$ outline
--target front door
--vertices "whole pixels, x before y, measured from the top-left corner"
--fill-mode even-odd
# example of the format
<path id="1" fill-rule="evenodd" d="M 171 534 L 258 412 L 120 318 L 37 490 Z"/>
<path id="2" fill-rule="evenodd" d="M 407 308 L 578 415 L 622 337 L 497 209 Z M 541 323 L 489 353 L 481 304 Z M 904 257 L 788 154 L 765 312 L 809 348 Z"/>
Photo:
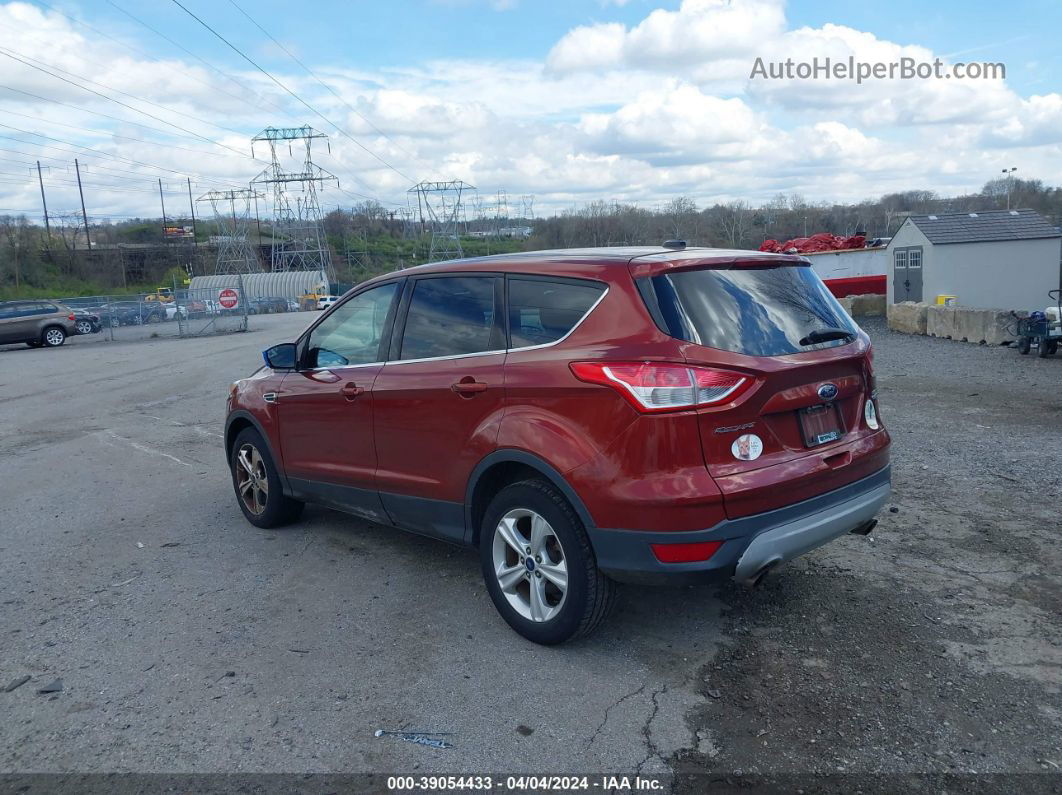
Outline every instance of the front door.
<path id="1" fill-rule="evenodd" d="M 908 250 L 907 263 L 907 283 L 908 281 L 907 293 L 910 301 L 919 302 L 923 301 L 922 278 L 922 248 L 913 248 Z"/>
<path id="2" fill-rule="evenodd" d="M 499 310 L 502 280 L 492 275 L 452 275 L 411 279 L 396 328 L 390 359 L 382 369 L 373 387 L 375 441 L 378 455 L 377 483 L 383 503 L 394 524 L 452 540 L 464 540 L 464 491 L 473 467 L 494 448 L 504 407 L 504 331 Z"/>
<path id="3" fill-rule="evenodd" d="M 359 293 L 336 307 L 310 333 L 300 347 L 300 369 L 285 376 L 277 395 L 281 452 L 291 488 L 296 495 L 380 521 L 386 520 L 375 486 L 376 452 L 373 434 L 373 388 L 384 359 L 381 348 L 392 324 L 401 282 L 390 282 Z"/>
<path id="4" fill-rule="evenodd" d="M 894 251 L 893 285 L 894 299 L 894 303 L 900 303 L 908 300 L 907 261 L 907 249 Z"/>
<path id="5" fill-rule="evenodd" d="M 922 302 L 922 247 L 912 247 L 894 250 L 894 256 L 893 285 L 894 303 L 907 301 Z"/>

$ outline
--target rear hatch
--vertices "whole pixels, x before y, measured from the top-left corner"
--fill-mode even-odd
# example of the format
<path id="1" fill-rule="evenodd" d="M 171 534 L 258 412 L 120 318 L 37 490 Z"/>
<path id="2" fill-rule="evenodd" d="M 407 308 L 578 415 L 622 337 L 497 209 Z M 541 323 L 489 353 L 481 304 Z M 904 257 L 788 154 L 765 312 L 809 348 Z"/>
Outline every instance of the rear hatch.
<path id="1" fill-rule="evenodd" d="M 887 463 L 888 436 L 869 427 L 863 413 L 873 387 L 869 342 L 808 265 L 792 260 L 766 261 L 759 259 L 713 267 L 673 267 L 638 279 L 639 288 L 658 326 L 671 336 L 684 341 L 683 354 L 690 365 L 741 373 L 751 381 L 729 403 L 698 410 L 698 424 L 706 466 L 723 493 L 727 515 L 736 518 L 778 508 L 834 489 L 877 471 Z"/>

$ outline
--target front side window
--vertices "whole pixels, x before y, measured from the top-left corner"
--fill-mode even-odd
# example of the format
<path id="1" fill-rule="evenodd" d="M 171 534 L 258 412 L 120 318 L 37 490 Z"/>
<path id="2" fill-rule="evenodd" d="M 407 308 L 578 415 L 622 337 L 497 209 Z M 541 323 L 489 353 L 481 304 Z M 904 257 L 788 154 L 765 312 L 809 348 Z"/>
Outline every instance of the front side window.
<path id="1" fill-rule="evenodd" d="M 399 358 L 403 360 L 433 358 L 445 356 L 464 355 L 501 349 L 505 347 L 494 316 L 496 278 L 492 276 L 456 276 L 450 277 L 420 279 L 415 283 L 407 314 Z"/>
<path id="2" fill-rule="evenodd" d="M 510 340 L 510 348 L 527 347 L 552 343 L 567 335 L 585 315 L 603 293 L 603 287 L 589 284 L 510 278 L 508 284 L 508 305 Z"/>
<path id="3" fill-rule="evenodd" d="M 310 334 L 305 355 L 305 366 L 328 368 L 367 364 L 379 361 L 379 349 L 386 330 L 386 320 L 397 291 L 397 282 L 391 282 L 365 291 L 345 302 L 320 323 Z"/>
<path id="4" fill-rule="evenodd" d="M 710 268 L 669 272 L 649 278 L 648 288 L 641 291 L 660 327 L 671 336 L 703 346 L 754 356 L 779 356 L 847 344 L 857 336 L 858 328 L 809 265 L 775 267 Z"/>

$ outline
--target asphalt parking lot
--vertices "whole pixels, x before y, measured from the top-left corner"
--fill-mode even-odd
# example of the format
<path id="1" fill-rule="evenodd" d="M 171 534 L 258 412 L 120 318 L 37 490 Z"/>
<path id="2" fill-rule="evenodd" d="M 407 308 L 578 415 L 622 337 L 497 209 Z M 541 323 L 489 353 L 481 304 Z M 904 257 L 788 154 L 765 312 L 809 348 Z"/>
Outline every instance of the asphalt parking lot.
<path id="1" fill-rule="evenodd" d="M 1011 350 L 893 334 L 872 322 L 884 418 L 894 437 L 894 498 L 871 538 L 847 537 L 779 570 L 759 588 L 626 588 L 611 622 L 589 639 L 555 649 L 532 646 L 507 628 L 484 593 L 475 554 L 318 508 L 307 509 L 301 524 L 279 531 L 260 531 L 244 521 L 233 497 L 220 442 L 228 383 L 256 369 L 263 347 L 295 337 L 307 315 L 252 317 L 252 332 L 214 337 L 68 346 L 56 350 L 0 349 L 0 772 L 62 771 L 231 772 L 637 772 L 672 776 L 679 791 L 700 791 L 691 773 L 1023 773 L 1022 790 L 1058 787 L 1062 753 L 1062 567 L 1058 530 L 1062 489 L 1062 355 L 1040 361 Z M 445 731 L 454 748 L 438 749 L 373 735 L 377 729 Z M 39 693 L 58 678 L 61 692 Z"/>

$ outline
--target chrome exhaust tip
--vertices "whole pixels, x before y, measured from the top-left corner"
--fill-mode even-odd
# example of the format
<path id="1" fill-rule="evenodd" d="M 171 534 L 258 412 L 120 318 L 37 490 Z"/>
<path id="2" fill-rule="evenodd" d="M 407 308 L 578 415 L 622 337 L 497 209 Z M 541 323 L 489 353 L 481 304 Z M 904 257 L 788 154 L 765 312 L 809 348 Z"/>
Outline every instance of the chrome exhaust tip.
<path id="1" fill-rule="evenodd" d="M 871 533 L 878 523 L 878 519 L 872 519 L 867 522 L 852 529 L 849 533 L 858 535 L 865 536 Z"/>
<path id="2" fill-rule="evenodd" d="M 741 581 L 742 585 L 751 590 L 757 588 L 761 584 L 768 574 L 780 561 L 772 561 L 762 567 L 749 577 Z"/>

